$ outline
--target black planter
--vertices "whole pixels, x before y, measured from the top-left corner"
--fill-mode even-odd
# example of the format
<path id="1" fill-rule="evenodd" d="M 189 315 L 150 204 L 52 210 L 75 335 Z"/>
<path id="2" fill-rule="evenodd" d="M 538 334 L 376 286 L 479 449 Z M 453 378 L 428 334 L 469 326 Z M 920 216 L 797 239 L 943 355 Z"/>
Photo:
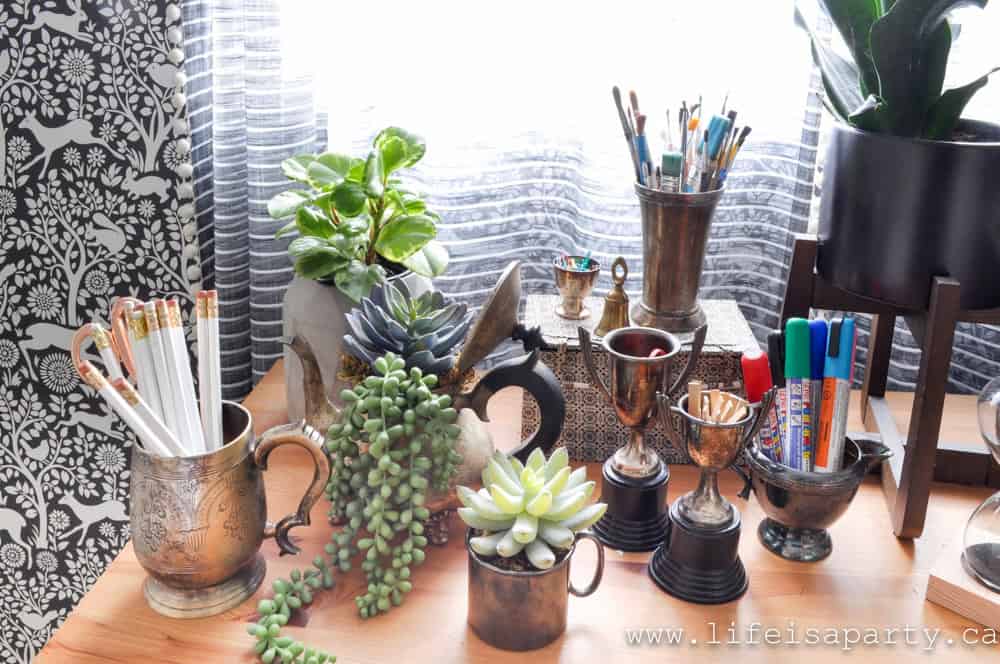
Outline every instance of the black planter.
<path id="1" fill-rule="evenodd" d="M 914 139 L 864 132 L 839 124 L 834 127 L 826 162 L 820 214 L 817 269 L 824 278 L 840 288 L 907 308 L 927 308 L 933 276 L 951 276 L 961 283 L 961 308 L 973 310 L 1000 307 L 1000 289 L 994 273 L 1000 262 L 1000 125 L 962 120 L 958 131 L 975 136 L 975 142 L 949 142 Z"/>

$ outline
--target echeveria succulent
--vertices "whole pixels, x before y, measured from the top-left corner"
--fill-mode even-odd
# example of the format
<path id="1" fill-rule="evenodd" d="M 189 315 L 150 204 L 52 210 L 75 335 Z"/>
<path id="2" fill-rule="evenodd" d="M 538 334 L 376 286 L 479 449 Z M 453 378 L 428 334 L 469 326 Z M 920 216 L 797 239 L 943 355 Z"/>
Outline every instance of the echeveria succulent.
<path id="1" fill-rule="evenodd" d="M 555 450 L 547 461 L 542 450 L 536 448 L 524 464 L 497 451 L 482 472 L 483 486 L 478 492 L 466 487 L 458 487 L 458 496 L 464 506 L 457 511 L 467 525 L 484 533 L 469 540 L 474 552 L 485 557 L 512 557 L 524 551 L 530 563 L 537 569 L 548 569 L 555 563 L 557 551 L 570 549 L 575 541 L 575 533 L 590 526 L 603 516 L 607 507 L 604 503 L 587 504 L 596 485 L 586 479 L 586 468 L 569 469 L 567 449 L 561 447 Z"/>
<path id="2" fill-rule="evenodd" d="M 407 369 L 417 367 L 426 373 L 434 373 L 441 376 L 448 372 L 455 363 L 454 349 L 464 338 L 471 324 L 473 315 L 464 304 L 447 301 L 440 291 L 429 291 L 414 298 L 403 282 L 389 282 L 372 290 L 370 297 L 362 298 L 361 306 L 353 309 L 345 315 L 350 332 L 344 338 L 344 346 L 350 354 L 371 365 L 379 357 L 387 352 L 397 353 L 404 359 Z"/>

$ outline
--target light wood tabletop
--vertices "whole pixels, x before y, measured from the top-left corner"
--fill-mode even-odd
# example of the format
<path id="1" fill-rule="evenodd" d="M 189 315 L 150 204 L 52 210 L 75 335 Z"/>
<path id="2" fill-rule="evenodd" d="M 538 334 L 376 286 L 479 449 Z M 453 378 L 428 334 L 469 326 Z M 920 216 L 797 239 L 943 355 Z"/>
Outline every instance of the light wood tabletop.
<path id="1" fill-rule="evenodd" d="M 428 548 L 427 562 L 414 570 L 414 589 L 403 606 L 368 622 L 358 618 L 352 597 L 363 587 L 359 573 L 342 576 L 333 590 L 317 594 L 317 600 L 285 629 L 287 634 L 337 655 L 340 663 L 423 662 L 520 662 L 529 657 L 538 662 L 692 662 L 739 658 L 739 662 L 841 662 L 849 646 L 856 661 L 896 662 L 905 657 L 933 656 L 936 662 L 1000 657 L 999 646 L 965 641 L 990 639 L 989 633 L 968 620 L 924 600 L 928 572 L 937 557 L 960 532 L 973 508 L 990 493 L 990 489 L 935 484 L 923 538 L 912 542 L 895 539 L 877 477 L 866 479 L 848 513 L 831 529 L 835 551 L 826 561 L 810 564 L 792 563 L 770 554 L 757 541 L 756 528 L 763 515 L 753 497 L 747 503 L 734 498 L 740 483 L 733 473 L 723 473 L 720 488 L 742 511 L 744 528 L 739 551 L 751 577 L 749 592 L 740 600 L 721 606 L 699 606 L 678 601 L 657 589 L 645 574 L 649 554 L 624 554 L 609 550 L 603 583 L 589 598 L 570 598 L 569 625 L 564 636 L 546 648 L 527 654 L 501 652 L 484 644 L 466 627 L 467 571 L 462 529 L 456 517 L 448 546 Z M 308 563 L 330 537 L 324 500 L 312 512 L 313 526 L 297 529 L 303 555 L 279 557 L 273 540 L 262 545 L 269 564 L 267 581 L 255 598 L 215 618 L 181 621 L 162 618 L 146 606 L 141 587 L 144 574 L 128 544 L 38 656 L 39 664 L 117 662 L 205 663 L 254 661 L 246 626 L 255 619 L 257 600 L 270 594 L 270 581 Z M 290 445 L 274 454 L 266 479 L 271 516 L 292 510 L 312 469 L 306 454 Z M 259 432 L 285 420 L 283 378 L 279 363 L 246 401 Z M 501 448 L 514 443 L 520 427 L 520 394 L 505 391 L 490 404 L 493 433 Z M 692 466 L 672 466 L 669 500 L 693 488 L 698 475 Z M 961 396 L 948 409 L 943 430 L 965 430 L 972 405 Z M 573 576 L 582 584 L 593 568 L 595 555 L 589 543 L 583 543 L 573 561 Z M 822 639 L 837 639 L 837 644 L 805 644 L 809 627 L 818 629 Z M 630 630 L 646 630 L 641 645 L 629 643 Z M 873 638 L 881 645 L 845 644 L 848 640 Z M 904 417 L 909 397 L 899 398 L 900 418 Z M 591 478 L 600 478 L 599 465 L 590 465 Z M 679 644 L 666 643 L 680 633 L 683 629 Z M 949 412 L 962 415 L 952 425 Z M 735 639 L 730 639 L 730 623 L 735 624 Z M 660 634 L 660 645 L 647 642 Z M 855 415 L 851 429 L 861 429 Z"/>

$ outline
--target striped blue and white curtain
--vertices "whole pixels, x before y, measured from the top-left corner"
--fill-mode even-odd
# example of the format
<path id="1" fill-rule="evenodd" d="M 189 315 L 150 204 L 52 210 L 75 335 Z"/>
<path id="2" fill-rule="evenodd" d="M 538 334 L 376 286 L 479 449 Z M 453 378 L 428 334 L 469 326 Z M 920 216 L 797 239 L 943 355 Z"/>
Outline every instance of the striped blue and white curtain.
<path id="1" fill-rule="evenodd" d="M 189 100 L 204 275 L 221 291 L 224 321 L 224 380 L 229 398 L 245 395 L 280 355 L 281 299 L 293 272 L 284 250 L 289 240 L 272 240 L 277 223 L 266 215 L 266 200 L 287 186 L 278 166 L 289 155 L 328 149 L 362 155 L 379 129 L 396 124 L 427 138 L 427 157 L 406 177 L 443 219 L 438 232 L 452 254 L 449 270 L 435 282 L 446 293 L 478 306 L 510 259 L 522 260 L 522 282 L 527 293 L 552 292 L 551 262 L 559 254 L 589 252 L 607 266 L 619 254 L 630 264 L 629 295 L 638 298 L 641 285 L 641 236 L 630 163 L 610 93 L 611 85 L 636 89 L 655 141 L 684 98 L 691 104 L 702 96 L 705 118 L 721 110 L 724 98 L 753 129 L 715 216 L 700 296 L 737 299 L 758 339 L 777 324 L 794 234 L 808 231 L 817 187 L 815 177 L 823 118 L 806 40 L 793 25 L 793 0 L 760 3 L 708 0 L 678 8 L 675 3 L 634 2 L 627 11 L 599 3 L 418 3 L 330 3 L 317 0 L 188 0 L 184 6 Z M 968 391 L 997 373 L 995 329 L 978 327 L 960 330 L 952 388 Z M 916 370 L 912 342 L 901 328 L 892 371 L 897 388 L 910 385 Z M 595 292 L 602 296 L 612 284 L 605 272 Z"/>
<path id="2" fill-rule="evenodd" d="M 219 290 L 223 389 L 225 398 L 242 398 L 280 355 L 281 303 L 284 290 L 293 275 L 282 244 L 272 238 L 279 225 L 266 212 L 266 202 L 288 184 L 280 172 L 280 161 L 295 154 L 321 151 L 325 143 L 326 119 L 317 104 L 316 81 L 311 70 L 289 60 L 285 39 L 294 35 L 294 25 L 307 17 L 299 11 L 313 2 L 279 2 L 275 0 L 186 0 L 183 4 L 189 117 L 192 129 L 192 159 L 195 171 L 196 206 L 205 281 Z"/>

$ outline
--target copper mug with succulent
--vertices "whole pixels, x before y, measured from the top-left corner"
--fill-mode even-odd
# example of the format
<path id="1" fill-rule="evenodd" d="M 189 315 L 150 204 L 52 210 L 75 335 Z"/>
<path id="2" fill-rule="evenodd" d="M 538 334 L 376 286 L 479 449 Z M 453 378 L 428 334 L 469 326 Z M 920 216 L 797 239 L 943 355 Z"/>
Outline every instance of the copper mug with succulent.
<path id="1" fill-rule="evenodd" d="M 543 647 L 558 638 L 566 629 L 568 596 L 586 597 L 596 591 L 603 575 L 604 551 L 600 541 L 586 529 L 604 516 L 607 504 L 589 502 L 596 485 L 587 479 L 585 466 L 571 470 L 567 450 L 560 446 L 547 460 L 541 449 L 535 449 L 524 462 L 497 452 L 482 473 L 482 490 L 459 487 L 458 495 L 463 504 L 458 513 L 469 529 L 466 539 L 469 565 L 468 622 L 474 633 L 489 644 L 502 649 L 522 651 Z M 578 588 L 569 579 L 571 562 L 580 539 L 590 539 L 597 548 L 597 564 L 591 581 L 585 588 Z"/>

